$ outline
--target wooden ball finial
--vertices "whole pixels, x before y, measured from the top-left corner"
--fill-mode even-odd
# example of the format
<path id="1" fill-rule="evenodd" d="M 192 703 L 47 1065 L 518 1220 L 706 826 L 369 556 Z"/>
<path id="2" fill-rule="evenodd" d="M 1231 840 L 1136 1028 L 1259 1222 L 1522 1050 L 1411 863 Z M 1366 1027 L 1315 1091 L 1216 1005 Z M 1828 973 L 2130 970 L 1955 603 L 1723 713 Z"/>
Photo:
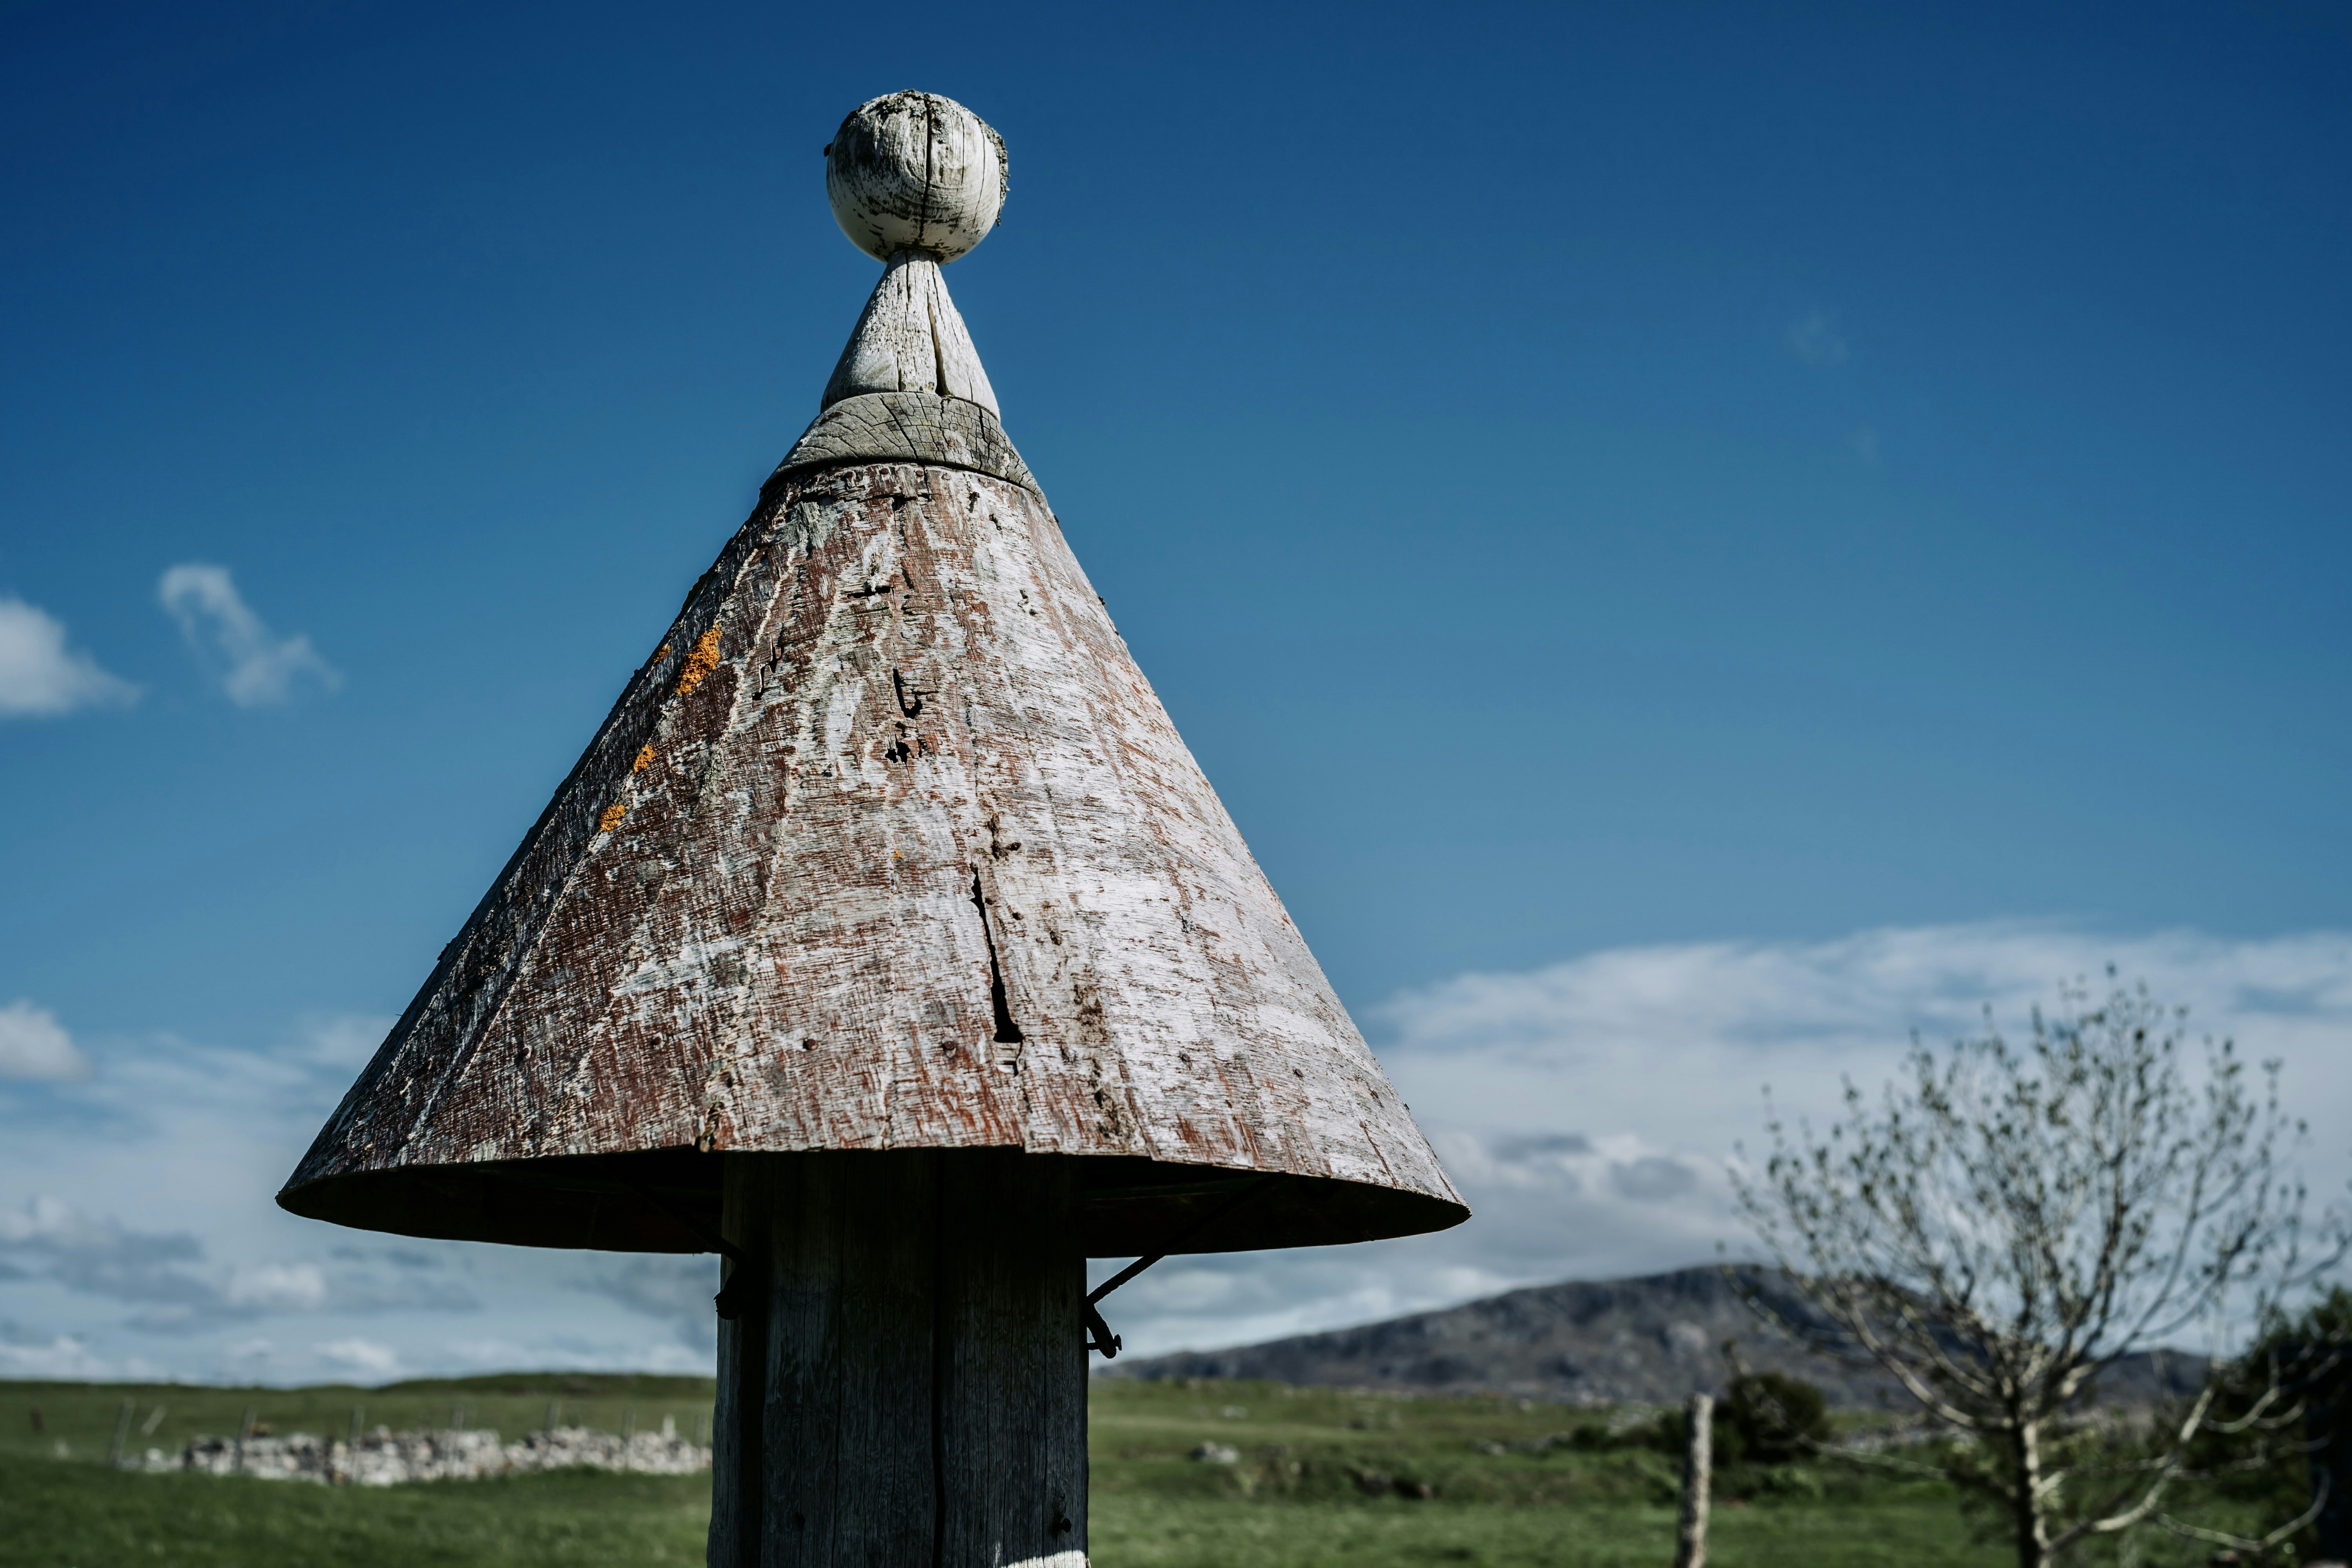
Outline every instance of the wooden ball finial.
<path id="1" fill-rule="evenodd" d="M 833 213 L 844 232 L 858 247 L 885 263 L 902 252 L 913 252 L 948 262 L 973 248 L 995 226 L 1009 187 L 1004 144 L 994 131 L 963 106 L 939 95 L 911 90 L 888 94 L 862 105 L 846 118 L 826 150 L 826 187 Z"/>

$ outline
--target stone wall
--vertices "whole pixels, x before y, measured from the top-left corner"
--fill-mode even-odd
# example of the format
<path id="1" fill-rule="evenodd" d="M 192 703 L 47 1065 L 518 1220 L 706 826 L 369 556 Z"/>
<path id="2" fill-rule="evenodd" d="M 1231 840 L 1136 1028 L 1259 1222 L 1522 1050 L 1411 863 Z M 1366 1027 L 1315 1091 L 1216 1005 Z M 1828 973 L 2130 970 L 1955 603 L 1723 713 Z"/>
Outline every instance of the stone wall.
<path id="1" fill-rule="evenodd" d="M 220 1475 L 235 1474 L 342 1485 L 386 1486 L 418 1481 L 472 1479 L 574 1468 L 656 1474 L 687 1474 L 709 1468 L 711 1450 L 677 1436 L 673 1422 L 666 1419 L 661 1430 L 627 1436 L 581 1427 L 559 1427 L 503 1444 L 495 1431 L 395 1432 L 381 1426 L 354 1444 L 303 1433 L 243 1438 L 205 1436 L 192 1440 L 176 1457 L 151 1447 L 139 1468 L 152 1471 L 184 1469 Z"/>

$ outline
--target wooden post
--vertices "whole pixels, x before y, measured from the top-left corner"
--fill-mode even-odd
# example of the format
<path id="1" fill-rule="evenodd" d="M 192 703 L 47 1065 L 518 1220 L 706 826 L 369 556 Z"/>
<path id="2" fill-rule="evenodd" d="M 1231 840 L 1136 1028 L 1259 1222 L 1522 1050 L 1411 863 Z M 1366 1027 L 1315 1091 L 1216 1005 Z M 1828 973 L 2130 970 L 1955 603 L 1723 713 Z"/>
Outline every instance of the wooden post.
<path id="1" fill-rule="evenodd" d="M 2346 1373 L 2341 1363 L 2320 1357 L 2320 1347 L 2305 1346 L 2303 1353 L 2325 1370 L 2315 1378 L 2308 1374 L 2301 1391 L 2305 1408 L 2304 1426 L 2308 1479 L 2315 1495 L 2324 1484 L 2327 1488 L 2314 1529 L 2316 1548 L 2308 1568 L 2341 1568 L 2352 1556 L 2352 1398 L 2347 1398 Z"/>
<path id="2" fill-rule="evenodd" d="M 116 1426 L 110 1447 L 108 1462 L 110 1466 L 121 1468 L 124 1461 L 126 1444 L 135 1409 L 135 1399 L 126 1397 L 121 1404 Z"/>
<path id="3" fill-rule="evenodd" d="M 1077 1186 L 1073 1161 L 1004 1149 L 729 1156 L 724 1228 L 751 1279 L 738 1317 L 721 1322 L 709 1563 L 715 1568 L 1086 1568 L 1085 1261 L 1076 1226 Z"/>
<path id="4" fill-rule="evenodd" d="M 1704 1568 L 1711 1479 L 1711 1430 L 1713 1398 L 1704 1392 L 1692 1394 L 1686 1406 L 1688 1436 L 1683 1479 L 1675 1568 Z"/>
<path id="5" fill-rule="evenodd" d="M 826 150 L 827 195 L 845 234 L 886 265 L 822 405 L 565 784 L 279 1196 L 290 1211 L 392 1232 L 555 1247 L 682 1251 L 709 1246 L 713 1186 L 729 1269 L 713 1422 L 713 1568 L 1085 1568 L 1087 1531 L 1085 1247 L 1137 1255 L 1201 1241 L 1220 1250 L 1362 1241 L 1444 1228 L 1469 1215 L 1121 640 L 1017 450 L 939 270 L 992 227 L 1007 187 L 1003 142 L 966 108 L 930 93 L 894 92 L 854 110 Z M 1191 1173 L 1088 1194 L 1080 1232 L 1081 1162 L 1118 1186 L 1144 1164 Z"/>

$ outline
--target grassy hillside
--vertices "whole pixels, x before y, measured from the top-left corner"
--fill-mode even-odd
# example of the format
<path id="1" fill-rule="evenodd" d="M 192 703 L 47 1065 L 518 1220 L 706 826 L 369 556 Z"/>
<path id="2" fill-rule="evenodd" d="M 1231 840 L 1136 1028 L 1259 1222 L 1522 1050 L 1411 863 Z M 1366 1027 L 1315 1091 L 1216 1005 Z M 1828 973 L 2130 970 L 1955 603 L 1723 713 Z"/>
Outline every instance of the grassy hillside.
<path id="1" fill-rule="evenodd" d="M 1408 1564 L 1476 1563 L 1509 1568 L 1662 1564 L 1672 1555 L 1671 1464 L 1658 1453 L 1539 1440 L 1607 1424 L 1608 1414 L 1486 1399 L 1396 1396 L 1204 1380 L 1192 1384 L 1097 1383 L 1093 1392 L 1092 1557 L 1103 1568 L 1396 1568 Z M 708 1480 L 573 1473 L 378 1489 L 108 1470 L 101 1462 L 123 1397 L 166 1413 L 142 1447 L 174 1447 L 195 1431 L 231 1432 L 248 1405 L 276 1430 L 343 1431 L 357 1403 L 370 1424 L 446 1426 L 454 1405 L 467 1424 L 515 1435 L 544 1422 L 550 1399 L 562 1400 L 562 1421 L 618 1427 L 625 1408 L 644 1426 L 669 1413 L 688 1434 L 709 1410 L 709 1380 L 577 1377 L 567 1374 L 413 1383 L 383 1389 L 256 1390 L 0 1384 L 0 1541 L 22 1568 L 96 1568 L 101 1564 L 509 1565 L 700 1563 L 708 1515 Z M 1973 1542 L 1945 1491 L 1807 1471 L 1733 1475 L 1718 1508 L 1713 1560 L 1726 1568 L 1970 1567 L 2000 1562 L 1998 1550 Z M 1205 1441 L 1238 1449 L 1239 1463 L 1214 1465 L 1186 1457 Z"/>
<path id="2" fill-rule="evenodd" d="M 1579 1411 L 1512 1400 L 1391 1394 L 1218 1380 L 1149 1384 L 1097 1380 L 1091 1399 L 1091 1549 L 1097 1568 L 1396 1568 L 1410 1564 L 1472 1563 L 1498 1568 L 1659 1568 L 1672 1559 L 1676 1466 L 1654 1450 L 1593 1442 L 1642 1411 Z M 1839 1471 L 1731 1472 L 1719 1494 L 1709 1561 L 1725 1568 L 1975 1568 L 2002 1562 L 2002 1552 L 1970 1540 L 1945 1488 L 1867 1481 Z M 1204 1442 L 1238 1450 L 1239 1463 L 1208 1464 L 1187 1457 Z"/>

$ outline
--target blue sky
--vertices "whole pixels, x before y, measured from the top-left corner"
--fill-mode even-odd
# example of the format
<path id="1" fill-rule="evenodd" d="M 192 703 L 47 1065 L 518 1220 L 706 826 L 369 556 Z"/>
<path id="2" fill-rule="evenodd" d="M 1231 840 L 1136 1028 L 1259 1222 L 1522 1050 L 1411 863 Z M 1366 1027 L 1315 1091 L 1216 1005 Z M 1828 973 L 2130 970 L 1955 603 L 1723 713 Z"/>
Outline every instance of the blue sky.
<path id="1" fill-rule="evenodd" d="M 0 1366 L 310 1372 L 413 1370 L 513 1359 L 632 1364 L 699 1356 L 698 1276 L 478 1249 L 394 1249 L 276 1215 L 268 1195 L 804 423 L 876 272 L 825 214 L 818 151 L 850 106 L 910 85 L 959 98 L 1005 134 L 1013 187 L 1001 230 L 947 274 L 1021 446 L 1139 658 L 1358 1018 L 1492 1205 L 1451 1247 L 1224 1264 L 1133 1298 L 1170 1344 L 1360 1315 L 1516 1280 L 1705 1258 L 1727 1226 L 1706 1184 L 1796 1035 L 1866 1055 L 1964 994 L 2015 1003 L 2118 955 L 2283 1052 L 2324 1100 L 2352 1017 L 2352 737 L 2342 719 L 2352 656 L 2350 26 L 2324 7 L 1413 7 L 970 8 L 91 7 L 0 5 Z M 1576 1191 L 1598 1204 L 1650 1158 L 1698 1172 L 1675 1223 L 1517 1205 L 1502 1150 L 1547 1135 L 1591 1144 Z M 1712 1040 L 1741 1109 L 1678 1132 L 1660 1065 Z M 1478 1035 L 1459 999 L 1540 994 L 1552 1089 L 1465 1066 L 1528 1048 L 1525 1008 Z M 1679 1011 L 1559 1002 L 1559 975 L 1677 977 Z M 1874 976 L 1818 1016 L 1806 984 L 1739 990 L 1709 953 L 1782 974 Z M 1509 1105 L 1447 1100 L 1445 1083 L 1490 1085 Z M 567 1339 L 528 1339 L 556 1300 Z"/>

